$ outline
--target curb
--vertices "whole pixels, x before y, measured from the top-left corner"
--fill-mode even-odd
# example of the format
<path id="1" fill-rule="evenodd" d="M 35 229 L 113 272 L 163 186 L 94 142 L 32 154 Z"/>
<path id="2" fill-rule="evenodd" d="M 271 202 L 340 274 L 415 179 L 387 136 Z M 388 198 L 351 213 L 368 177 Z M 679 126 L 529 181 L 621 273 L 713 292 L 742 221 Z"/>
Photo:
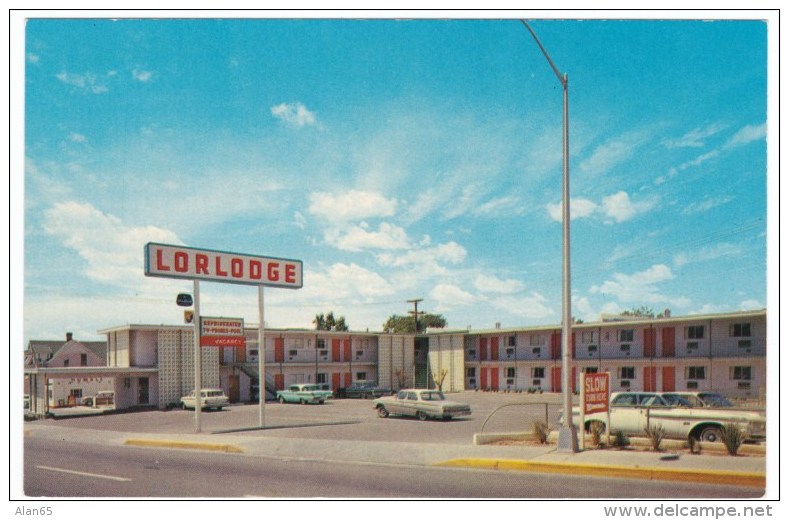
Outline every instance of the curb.
<path id="1" fill-rule="evenodd" d="M 527 471 L 531 472 L 582 475 L 605 477 L 630 478 L 653 480 L 664 480 L 729 485 L 735 485 L 764 488 L 766 484 L 766 476 L 762 473 L 710 470 L 689 470 L 652 468 L 648 467 L 638 468 L 625 466 L 607 465 L 581 464 L 554 462 L 543 462 L 501 459 L 462 458 L 449 460 L 433 464 L 434 466 L 453 467 L 467 467 L 483 469 Z"/>
<path id="2" fill-rule="evenodd" d="M 130 446 L 169 448 L 200 450 L 229 453 L 244 453 L 243 449 L 234 445 L 176 441 L 141 439 L 127 439 L 123 444 Z"/>

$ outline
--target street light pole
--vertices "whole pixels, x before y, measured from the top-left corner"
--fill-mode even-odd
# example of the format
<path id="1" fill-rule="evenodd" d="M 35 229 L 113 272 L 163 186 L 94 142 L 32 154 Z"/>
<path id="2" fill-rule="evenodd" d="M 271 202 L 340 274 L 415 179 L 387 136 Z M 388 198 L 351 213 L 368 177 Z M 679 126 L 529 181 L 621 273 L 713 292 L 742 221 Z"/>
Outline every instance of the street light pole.
<path id="1" fill-rule="evenodd" d="M 536 34 L 525 20 L 521 20 L 523 24 L 531 34 L 562 85 L 563 91 L 563 176 L 562 199 L 563 254 L 562 263 L 562 382 L 563 404 L 563 423 L 559 432 L 558 452 L 578 452 L 577 432 L 573 424 L 572 412 L 571 389 L 572 382 L 571 369 L 571 345 L 572 329 L 570 277 L 570 207 L 569 184 L 569 141 L 568 82 L 568 73 L 561 74 L 541 43 Z"/>

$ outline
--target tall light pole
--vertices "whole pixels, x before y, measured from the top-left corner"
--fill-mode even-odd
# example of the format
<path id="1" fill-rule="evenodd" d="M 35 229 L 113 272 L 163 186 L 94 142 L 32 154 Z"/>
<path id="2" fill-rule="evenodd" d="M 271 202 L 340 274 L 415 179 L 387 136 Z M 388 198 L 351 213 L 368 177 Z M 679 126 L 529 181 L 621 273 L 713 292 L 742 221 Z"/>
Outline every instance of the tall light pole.
<path id="1" fill-rule="evenodd" d="M 578 442 L 576 430 L 573 424 L 572 415 L 571 387 L 572 383 L 571 370 L 571 343 L 572 331 L 570 276 L 570 208 L 569 185 L 569 142 L 568 119 L 568 77 L 567 73 L 562 74 L 553 62 L 538 38 L 536 34 L 525 20 L 521 20 L 523 24 L 531 34 L 562 85 L 563 91 L 563 173 L 562 206 L 563 245 L 562 304 L 562 368 L 563 422 L 559 434 L 558 452 L 578 452 Z"/>

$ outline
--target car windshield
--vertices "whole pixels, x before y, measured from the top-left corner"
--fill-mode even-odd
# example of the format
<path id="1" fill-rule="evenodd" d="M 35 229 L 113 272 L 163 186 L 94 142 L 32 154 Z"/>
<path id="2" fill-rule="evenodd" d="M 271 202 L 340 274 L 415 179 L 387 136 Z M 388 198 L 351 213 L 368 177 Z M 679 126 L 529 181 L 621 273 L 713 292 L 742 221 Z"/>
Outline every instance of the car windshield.
<path id="1" fill-rule="evenodd" d="M 422 392 L 421 395 L 422 400 L 427 401 L 441 401 L 445 400 L 445 396 L 442 392 L 434 391 L 428 392 Z"/>
<path id="2" fill-rule="evenodd" d="M 693 404 L 685 398 L 675 394 L 663 394 L 662 396 L 667 403 L 671 406 L 693 407 Z"/>
<path id="3" fill-rule="evenodd" d="M 205 391 L 204 394 L 208 397 L 218 397 L 223 395 L 223 392 L 220 390 L 212 390 L 208 391 Z"/>
<path id="4" fill-rule="evenodd" d="M 316 385 L 305 385 L 301 388 L 305 391 L 314 391 L 319 390 L 318 386 Z"/>

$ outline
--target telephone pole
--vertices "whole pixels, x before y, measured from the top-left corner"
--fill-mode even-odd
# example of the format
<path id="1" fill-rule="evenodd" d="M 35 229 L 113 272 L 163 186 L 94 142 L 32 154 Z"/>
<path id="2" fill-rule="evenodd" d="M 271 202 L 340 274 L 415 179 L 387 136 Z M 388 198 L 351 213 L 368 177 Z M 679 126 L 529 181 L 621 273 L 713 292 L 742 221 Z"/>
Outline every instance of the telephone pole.
<path id="1" fill-rule="evenodd" d="M 425 313 L 418 310 L 418 304 L 424 300 L 420 298 L 420 299 L 407 300 L 408 303 L 412 303 L 414 307 L 414 311 L 409 311 L 409 314 L 412 314 L 414 317 L 415 327 L 415 331 L 418 335 L 419 331 L 419 327 L 418 320 L 419 315 L 424 315 Z"/>

